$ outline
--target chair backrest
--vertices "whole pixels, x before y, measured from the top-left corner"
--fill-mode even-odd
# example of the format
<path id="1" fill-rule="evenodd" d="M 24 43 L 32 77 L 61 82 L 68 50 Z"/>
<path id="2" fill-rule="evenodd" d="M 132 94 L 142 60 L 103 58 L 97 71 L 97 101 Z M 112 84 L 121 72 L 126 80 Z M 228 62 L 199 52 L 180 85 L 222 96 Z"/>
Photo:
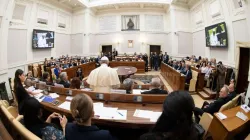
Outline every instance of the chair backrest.
<path id="1" fill-rule="evenodd" d="M 201 117 L 199 124 L 204 128 L 205 132 L 203 136 L 203 139 L 207 133 L 208 130 L 213 118 L 213 116 L 208 113 L 203 113 L 203 115 Z"/>
<path id="2" fill-rule="evenodd" d="M 190 70 L 192 71 L 192 79 L 197 80 L 198 76 L 198 72 L 194 70 Z"/>
<path id="3" fill-rule="evenodd" d="M 18 109 L 16 107 L 10 106 L 8 107 L 7 108 L 7 109 L 11 115 L 15 118 L 19 117 L 18 116 Z"/>
<path id="4" fill-rule="evenodd" d="M 6 108 L 10 106 L 9 105 L 8 101 L 4 100 L 0 100 L 0 105 L 2 105 Z"/>
<path id="5" fill-rule="evenodd" d="M 238 104 L 238 102 L 240 95 L 237 95 L 236 97 L 232 99 L 232 108 L 237 106 Z"/>
<path id="6" fill-rule="evenodd" d="M 41 140 L 41 139 L 31 132 L 26 128 L 17 120 L 14 119 L 12 122 L 13 126 L 13 128 L 16 133 L 13 134 L 15 135 L 14 138 L 18 139 L 16 138 L 23 140 Z"/>
<path id="7" fill-rule="evenodd" d="M 229 101 L 229 102 L 225 104 L 220 108 L 219 112 L 220 112 L 230 109 L 230 107 L 232 103 L 232 101 Z"/>

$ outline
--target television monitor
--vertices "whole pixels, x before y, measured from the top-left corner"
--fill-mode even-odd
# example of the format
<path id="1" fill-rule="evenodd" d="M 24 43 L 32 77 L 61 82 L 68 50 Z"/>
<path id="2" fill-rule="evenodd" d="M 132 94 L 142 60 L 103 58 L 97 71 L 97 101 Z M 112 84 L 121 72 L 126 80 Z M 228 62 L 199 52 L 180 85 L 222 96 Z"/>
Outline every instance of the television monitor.
<path id="1" fill-rule="evenodd" d="M 209 47 L 216 47 L 220 48 L 227 47 L 228 45 L 227 31 L 226 24 L 225 22 L 221 22 L 223 23 L 219 23 L 205 28 L 206 40 L 206 46 Z"/>
<path id="2" fill-rule="evenodd" d="M 33 49 L 41 49 L 50 48 L 54 48 L 54 41 L 55 35 L 53 31 L 40 30 L 34 29 L 33 32 L 32 41 L 32 45 Z"/>

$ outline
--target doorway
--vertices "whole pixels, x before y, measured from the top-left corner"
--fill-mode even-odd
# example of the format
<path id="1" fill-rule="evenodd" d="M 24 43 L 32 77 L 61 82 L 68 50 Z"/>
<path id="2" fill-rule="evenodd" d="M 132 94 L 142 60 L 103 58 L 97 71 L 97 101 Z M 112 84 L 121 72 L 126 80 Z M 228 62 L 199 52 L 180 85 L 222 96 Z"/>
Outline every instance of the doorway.
<path id="1" fill-rule="evenodd" d="M 152 51 L 153 52 L 157 52 L 155 53 L 159 54 L 161 50 L 161 46 L 159 45 L 150 45 L 150 55 Z"/>
<path id="2" fill-rule="evenodd" d="M 106 53 L 107 55 L 109 51 L 112 55 L 112 45 L 102 45 L 102 51 L 105 56 Z"/>
<path id="3" fill-rule="evenodd" d="M 249 67 L 249 63 L 250 59 L 249 61 L 250 52 L 249 48 L 240 48 L 239 57 L 239 63 L 238 78 L 236 82 L 237 82 L 237 86 L 236 87 L 237 93 L 240 93 L 245 92 L 245 91 L 248 87 L 248 81 Z"/>

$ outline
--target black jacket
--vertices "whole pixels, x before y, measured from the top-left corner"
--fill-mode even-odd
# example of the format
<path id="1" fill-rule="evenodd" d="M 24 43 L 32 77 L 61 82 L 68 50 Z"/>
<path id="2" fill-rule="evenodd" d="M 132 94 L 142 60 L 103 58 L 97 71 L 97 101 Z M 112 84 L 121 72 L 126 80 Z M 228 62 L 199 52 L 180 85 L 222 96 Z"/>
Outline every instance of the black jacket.
<path id="1" fill-rule="evenodd" d="M 65 136 L 66 140 L 112 140 L 114 139 L 111 135 L 109 131 L 105 130 L 101 130 L 96 126 L 82 126 L 75 124 L 71 123 L 67 123 L 65 133 L 66 133 Z"/>
<path id="2" fill-rule="evenodd" d="M 229 101 L 230 101 L 228 97 L 224 97 L 226 98 L 219 98 L 215 101 L 214 102 L 209 104 L 208 107 L 204 108 L 203 111 L 211 114 L 212 115 L 216 112 L 218 112 L 220 110 L 221 106 L 222 106 L 228 102 Z"/>
<path id="3" fill-rule="evenodd" d="M 69 88 L 70 87 L 70 83 L 66 82 L 63 80 L 62 80 L 58 83 L 64 86 L 65 88 Z"/>
<path id="4" fill-rule="evenodd" d="M 188 84 L 190 84 L 190 80 L 192 79 L 192 74 L 191 70 L 188 70 L 186 73 L 186 81 L 184 81 Z"/>
<path id="5" fill-rule="evenodd" d="M 142 94 L 167 94 L 169 93 L 165 90 L 163 90 L 156 88 L 157 89 L 153 89 L 149 91 L 142 92 Z"/>

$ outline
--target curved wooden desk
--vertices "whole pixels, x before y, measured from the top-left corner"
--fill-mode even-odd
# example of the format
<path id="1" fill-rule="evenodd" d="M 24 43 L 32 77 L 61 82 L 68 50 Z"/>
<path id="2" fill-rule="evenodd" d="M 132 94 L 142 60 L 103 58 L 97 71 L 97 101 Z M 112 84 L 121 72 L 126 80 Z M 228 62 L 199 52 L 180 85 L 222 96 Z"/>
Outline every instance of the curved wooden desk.
<path id="1" fill-rule="evenodd" d="M 74 95 L 83 93 L 88 95 L 92 98 L 94 102 L 103 102 L 105 107 L 116 107 L 119 109 L 127 110 L 127 120 L 124 121 L 120 120 L 104 120 L 96 118 L 93 118 L 93 123 L 100 124 L 105 124 L 105 125 L 122 127 L 131 128 L 151 128 L 155 123 L 149 121 L 151 120 L 147 119 L 135 117 L 133 115 L 136 109 L 146 110 L 157 111 L 162 111 L 162 104 L 165 99 L 167 95 L 153 95 L 143 94 L 139 95 L 131 94 L 107 93 L 98 93 L 90 91 L 86 91 L 73 89 L 63 88 L 51 86 L 43 85 L 44 84 L 33 83 L 33 85 L 37 88 L 51 92 L 57 93 L 61 96 L 60 97 L 56 99 L 59 100 L 61 104 L 62 103 L 66 100 L 66 96 L 76 96 Z M 41 102 L 45 109 L 52 112 L 56 112 L 67 115 L 67 116 L 71 116 L 71 115 L 70 111 L 59 108 L 49 103 Z"/>
<path id="2" fill-rule="evenodd" d="M 168 83 L 172 88 L 174 90 L 184 90 L 185 86 L 185 77 L 187 76 L 183 75 L 177 71 L 173 68 L 166 64 L 162 62 L 161 65 L 161 74 Z"/>
<path id="3" fill-rule="evenodd" d="M 145 105 L 133 103 L 128 103 L 110 102 L 103 102 L 105 107 L 117 107 L 118 109 L 122 109 L 127 110 L 127 120 L 114 120 L 110 119 L 104 120 L 105 119 L 92 118 L 92 122 L 95 124 L 110 126 L 114 126 L 126 128 L 149 128 L 153 127 L 155 123 L 150 121 L 149 119 L 140 118 L 138 117 L 134 117 L 133 115 L 136 109 L 146 110 L 157 111 L 162 111 L 162 105 L 160 104 L 149 104 Z M 41 103 L 46 110 L 53 112 L 57 112 L 61 114 L 63 114 L 69 117 L 71 117 L 71 112 L 67 110 L 59 108 L 57 104 L 57 106 L 55 106 L 49 103 L 41 102 Z M 66 96 L 64 95 L 60 95 L 60 97 L 56 99 L 59 100 L 61 104 L 62 103 L 66 100 Z"/>

